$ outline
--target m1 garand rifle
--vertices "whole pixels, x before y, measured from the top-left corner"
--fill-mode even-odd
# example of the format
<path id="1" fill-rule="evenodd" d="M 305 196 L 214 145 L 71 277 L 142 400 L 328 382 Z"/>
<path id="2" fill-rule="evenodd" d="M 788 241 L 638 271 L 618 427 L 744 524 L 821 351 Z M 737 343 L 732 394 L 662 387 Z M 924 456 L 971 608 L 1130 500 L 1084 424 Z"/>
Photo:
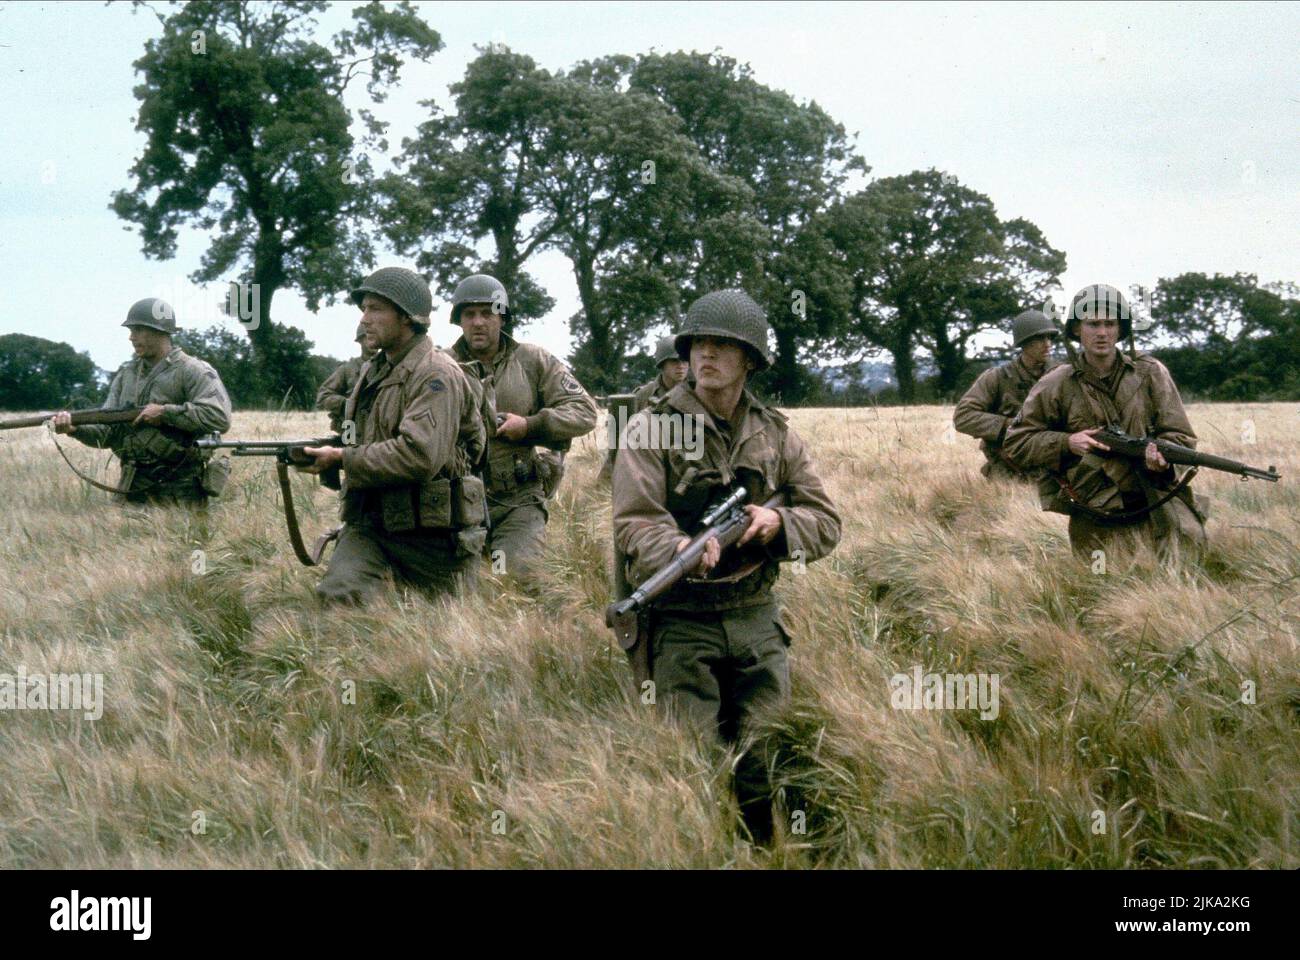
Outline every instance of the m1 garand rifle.
<path id="1" fill-rule="evenodd" d="M 121 408 L 79 410 L 71 412 L 71 426 L 130 423 L 134 422 L 143 411 L 144 407 L 125 407 Z M 6 430 L 40 426 L 55 417 L 55 412 L 48 412 L 0 421 L 0 430 Z"/>
<path id="2" fill-rule="evenodd" d="M 252 441 L 223 439 L 218 433 L 196 440 L 196 446 L 203 450 L 229 449 L 235 457 L 270 456 L 276 459 L 276 469 L 290 542 L 299 561 L 306 566 L 319 566 L 325 548 L 341 533 L 341 526 L 320 536 L 309 552 L 305 546 L 297 519 L 288 470 L 289 466 L 312 466 L 316 459 L 304 452 L 306 447 L 344 447 L 345 443 L 340 435 L 319 438 L 285 441 Z M 319 474 L 322 485 L 333 490 L 342 489 L 339 467 L 333 467 Z"/>
<path id="3" fill-rule="evenodd" d="M 1153 437 L 1137 437 L 1127 434 L 1117 425 L 1111 424 L 1094 434 L 1094 439 L 1106 445 L 1112 454 L 1144 461 L 1147 446 L 1152 443 L 1169 464 L 1187 465 L 1197 468 L 1203 467 L 1239 475 L 1243 480 L 1253 478 L 1276 482 L 1281 478 L 1274 466 L 1270 465 L 1265 471 L 1231 459 L 1201 452 L 1189 447 L 1170 441 Z"/>
<path id="4" fill-rule="evenodd" d="M 644 628 L 641 617 L 653 602 L 664 594 L 696 568 L 709 540 L 716 540 L 723 551 L 737 542 L 751 525 L 751 518 L 743 506 L 748 490 L 740 485 L 723 500 L 707 512 L 701 521 L 701 528 L 672 560 L 629 594 L 608 605 L 605 612 L 606 623 L 631 661 L 638 691 L 652 675 L 648 632 Z M 762 505 L 769 509 L 782 505 L 785 494 L 777 492 Z M 616 588 L 621 593 L 626 585 L 620 568 L 615 570 Z M 621 568 L 623 559 L 616 550 L 615 564 Z"/>

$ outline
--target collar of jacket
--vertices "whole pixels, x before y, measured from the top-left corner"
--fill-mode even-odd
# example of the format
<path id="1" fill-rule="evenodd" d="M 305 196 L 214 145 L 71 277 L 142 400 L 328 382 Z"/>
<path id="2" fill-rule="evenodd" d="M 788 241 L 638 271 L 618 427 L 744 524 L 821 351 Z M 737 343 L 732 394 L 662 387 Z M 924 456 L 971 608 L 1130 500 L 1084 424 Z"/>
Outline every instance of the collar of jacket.
<path id="1" fill-rule="evenodd" d="M 738 446 L 755 434 L 761 432 L 768 422 L 785 423 L 786 417 L 775 409 L 765 404 L 746 388 L 742 392 L 733 416 L 733 446 Z M 702 415 L 708 428 L 722 436 L 712 416 L 688 382 L 684 380 L 672 388 L 662 402 L 686 415 Z M 740 414 L 740 423 L 736 425 L 734 417 Z"/>
<path id="2" fill-rule="evenodd" d="M 385 353 L 384 356 L 388 366 L 383 372 L 383 380 L 388 380 L 396 374 L 401 373 L 400 379 L 405 379 L 406 375 L 414 364 L 421 357 L 431 352 L 431 345 L 427 334 L 416 334 L 399 351 L 390 356 Z"/>
<path id="3" fill-rule="evenodd" d="M 174 345 L 168 353 L 146 369 L 144 365 L 145 361 L 141 356 L 134 359 L 137 372 L 142 375 L 148 375 L 169 365 L 179 362 L 184 356 L 182 349 Z"/>
<path id="4" fill-rule="evenodd" d="M 490 368 L 495 370 L 513 353 L 519 343 L 502 329 L 499 334 L 498 348 L 491 361 Z M 476 360 L 468 347 L 463 335 L 451 346 L 459 362 L 468 362 Z"/>
<path id="5" fill-rule="evenodd" d="M 1087 363 L 1085 355 L 1082 350 L 1078 351 L 1073 362 L 1073 375 L 1077 377 L 1086 377 L 1096 381 L 1108 380 L 1115 375 L 1117 367 L 1132 370 L 1136 369 L 1133 359 L 1116 347 L 1117 364 L 1111 368 L 1111 371 L 1104 375 L 1099 374 Z"/>
<path id="6" fill-rule="evenodd" d="M 1013 371 L 1019 377 L 1021 381 L 1030 384 L 1034 383 L 1049 371 L 1052 367 L 1051 358 L 1047 358 L 1040 373 L 1035 373 L 1029 369 L 1027 365 L 1024 361 L 1024 357 L 1022 353 L 1016 357 L 1012 362 Z"/>

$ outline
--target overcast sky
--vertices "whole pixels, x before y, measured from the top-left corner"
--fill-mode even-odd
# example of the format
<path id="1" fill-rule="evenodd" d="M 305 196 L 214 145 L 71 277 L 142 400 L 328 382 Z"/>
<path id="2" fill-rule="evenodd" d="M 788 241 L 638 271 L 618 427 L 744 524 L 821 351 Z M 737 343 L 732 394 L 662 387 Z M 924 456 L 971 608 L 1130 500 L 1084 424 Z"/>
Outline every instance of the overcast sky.
<path id="1" fill-rule="evenodd" d="M 447 45 L 429 64 L 409 64 L 383 112 L 395 147 L 425 116 L 417 101 L 431 97 L 449 106 L 447 87 L 461 76 L 478 43 L 502 42 L 553 70 L 604 54 L 715 48 L 752 66 L 758 81 L 819 104 L 848 129 L 876 178 L 935 166 L 992 198 L 1002 218 L 1027 217 L 1067 256 L 1066 292 L 1089 282 L 1146 283 L 1187 271 L 1257 273 L 1261 281 L 1300 280 L 1297 227 L 1300 222 L 1300 4 L 1110 4 L 480 3 L 416 4 Z M 134 128 L 133 63 L 160 28 L 152 15 L 123 4 L 10 2 L 0 5 L 0 245 L 1 333 L 24 332 L 70 343 L 110 371 L 131 355 L 121 322 L 131 302 L 154 294 L 174 302 L 181 325 L 202 328 L 219 321 L 213 299 L 187 284 L 206 242 L 197 231 L 183 233 L 176 260 L 147 261 L 134 234 L 107 207 L 113 190 L 129 186 L 127 171 L 145 143 Z M 303 328 L 320 353 L 349 356 L 357 311 L 341 303 L 312 315 L 295 292 L 283 291 L 275 297 L 275 320 Z M 558 301 L 551 315 L 522 334 L 564 357 L 570 350 L 566 319 L 578 306 L 568 262 L 552 254 L 531 268 Z M 321 22 L 322 41 L 346 23 L 353 4 L 337 4 Z M 440 304 L 431 333 L 444 346 L 455 338 Z"/>

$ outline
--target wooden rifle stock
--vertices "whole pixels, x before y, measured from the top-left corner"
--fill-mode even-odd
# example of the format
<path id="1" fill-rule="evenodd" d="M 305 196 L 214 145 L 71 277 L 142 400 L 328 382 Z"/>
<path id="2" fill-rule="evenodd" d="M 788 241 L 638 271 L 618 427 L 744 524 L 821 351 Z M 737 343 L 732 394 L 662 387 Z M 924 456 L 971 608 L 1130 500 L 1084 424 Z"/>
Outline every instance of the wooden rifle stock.
<path id="1" fill-rule="evenodd" d="M 71 412 L 71 422 L 73 426 L 126 423 L 135 421 L 142 411 L 143 407 L 81 410 Z M 0 430 L 6 430 L 40 426 L 54 417 L 54 411 L 6 420 L 0 420 Z"/>

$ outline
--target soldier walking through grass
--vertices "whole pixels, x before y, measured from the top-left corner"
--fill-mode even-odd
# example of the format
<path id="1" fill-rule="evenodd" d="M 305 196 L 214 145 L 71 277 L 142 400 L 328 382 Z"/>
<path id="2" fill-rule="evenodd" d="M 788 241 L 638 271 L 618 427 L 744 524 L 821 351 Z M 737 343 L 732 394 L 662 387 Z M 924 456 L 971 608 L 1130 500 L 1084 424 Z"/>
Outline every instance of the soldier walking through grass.
<path id="1" fill-rule="evenodd" d="M 741 742 L 752 729 L 757 709 L 788 698 L 790 686 L 787 650 L 790 640 L 772 593 L 781 561 L 811 562 L 830 553 L 840 539 L 840 521 L 801 437 L 790 428 L 786 417 L 745 388 L 749 373 L 769 367 L 768 325 L 760 306 L 741 290 L 730 289 L 709 293 L 692 304 L 674 345 L 680 358 L 688 359 L 696 383 L 679 382 L 669 393 L 629 422 L 630 435 L 637 420 L 669 416 L 696 418 L 704 430 L 703 449 L 656 449 L 633 444 L 620 451 L 614 466 L 612 511 L 617 550 L 626 556 L 628 580 L 640 585 L 685 547 L 707 510 L 740 484 L 746 488 L 750 525 L 735 547 L 723 556 L 712 539 L 692 576 L 682 580 L 651 607 L 649 637 L 654 693 L 670 714 L 729 743 Z M 737 766 L 736 789 L 744 822 L 755 841 L 766 843 L 773 833 L 770 785 L 760 761 L 746 749 Z M 780 492 L 784 504 L 771 509 L 761 505 Z"/>
<path id="2" fill-rule="evenodd" d="M 345 524 L 317 593 L 325 601 L 361 602 L 390 576 L 432 594 L 456 591 L 474 581 L 485 536 L 483 487 L 471 471 L 486 441 L 476 394 L 459 365 L 435 348 L 426 334 L 433 300 L 427 283 L 414 271 L 388 266 L 372 273 L 350 296 L 363 312 L 362 326 L 377 351 L 346 403 L 342 418 L 355 424 L 355 446 L 305 448 L 316 464 L 302 469 L 317 474 L 336 466 L 342 469 L 342 518 Z"/>
<path id="3" fill-rule="evenodd" d="M 490 517 L 488 550 L 494 560 L 504 560 L 505 570 L 525 585 L 532 581 L 532 564 L 541 550 L 548 516 L 547 498 L 557 480 L 555 462 L 539 455 L 539 445 L 562 453 L 572 440 L 593 430 L 597 419 L 597 405 L 565 365 L 540 346 L 518 342 L 502 330 L 503 321 L 510 316 L 508 294 L 501 282 L 484 273 L 465 278 L 453 292 L 451 322 L 460 326 L 463 334 L 447 351 L 463 365 L 477 360 L 484 388 L 500 421 L 488 442 L 485 481 L 487 485 Z"/>
<path id="4" fill-rule="evenodd" d="M 1031 390 L 1016 420 L 1008 428 L 1005 443 L 1007 455 L 1024 469 L 1042 468 L 1048 472 L 1039 489 L 1043 510 L 1068 514 L 1070 546 L 1083 557 L 1118 547 L 1129 552 L 1142 539 L 1167 558 L 1180 551 L 1198 555 L 1205 544 L 1204 523 L 1188 485 L 1178 483 L 1174 470 L 1153 444 L 1148 444 L 1142 461 L 1107 455 L 1109 448 L 1093 436 L 1099 429 L 1113 424 L 1132 436 L 1161 438 L 1194 448 L 1196 439 L 1177 388 L 1166 366 L 1147 354 L 1125 356 L 1116 345 L 1132 333 L 1131 307 L 1117 288 L 1097 284 L 1083 288 L 1073 298 L 1067 318 L 1066 337 L 1081 343 L 1081 354 L 1047 373 Z"/>
<path id="5" fill-rule="evenodd" d="M 1002 449 L 1006 432 L 1032 387 L 1052 365 L 1050 358 L 1051 343 L 1058 333 L 1054 322 L 1039 310 L 1026 310 L 1015 317 L 1012 328 L 1013 346 L 1019 350 L 1019 355 L 1011 361 L 984 371 L 956 404 L 953 419 L 955 430 L 978 439 L 986 461 L 980 471 L 988 479 L 1028 481 L 1040 480 L 1043 471 L 1024 472 L 1009 461 Z"/>
<path id="6" fill-rule="evenodd" d="M 210 496 L 219 494 L 228 475 L 228 460 L 200 452 L 192 443 L 198 436 L 228 431 L 231 424 L 231 403 L 218 373 L 211 365 L 171 344 L 178 327 L 171 306 L 158 298 L 145 298 L 132 305 L 122 326 L 127 327 L 135 356 L 115 373 L 103 408 L 143 407 L 134 423 L 72 426 L 70 413 L 62 410 L 52 418 L 55 430 L 91 447 L 111 448 L 121 461 L 120 494 L 126 502 L 181 504 L 204 508 Z"/>

